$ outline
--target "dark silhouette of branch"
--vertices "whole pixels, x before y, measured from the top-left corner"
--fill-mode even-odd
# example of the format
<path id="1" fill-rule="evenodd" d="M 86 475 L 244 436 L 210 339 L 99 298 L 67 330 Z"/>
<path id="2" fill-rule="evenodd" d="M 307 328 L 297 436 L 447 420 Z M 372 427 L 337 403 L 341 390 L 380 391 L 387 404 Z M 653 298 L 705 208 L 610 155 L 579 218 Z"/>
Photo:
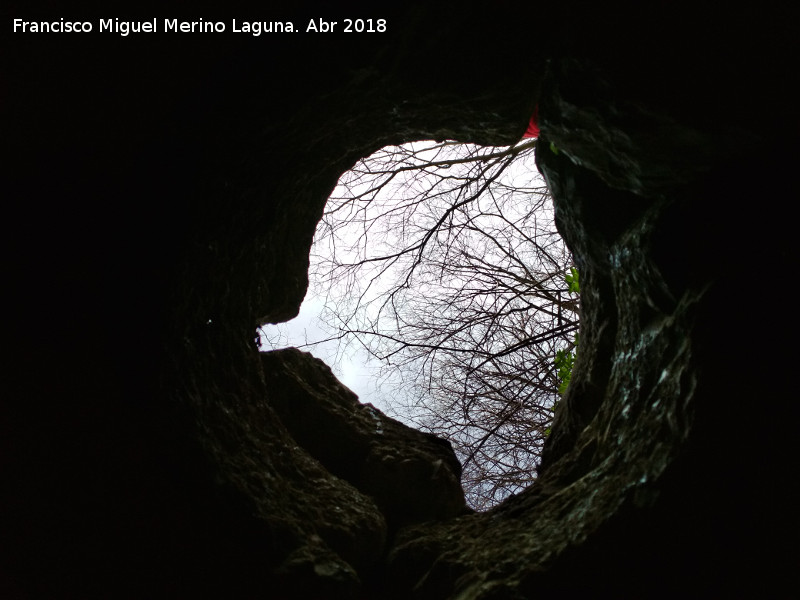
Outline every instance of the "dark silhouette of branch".
<path id="1" fill-rule="evenodd" d="M 553 364 L 556 350 L 570 348 L 578 327 L 578 297 L 569 291 L 564 279 L 573 262 L 554 226 L 550 198 L 532 163 L 535 140 L 504 148 L 484 148 L 447 142 L 429 142 L 386 148 L 358 163 L 342 180 L 330 200 L 316 237 L 312 275 L 328 300 L 325 316 L 333 339 L 360 344 L 390 372 L 402 374 L 403 387 L 392 391 L 396 413 L 422 428 L 450 439 L 464 467 L 463 485 L 473 508 L 487 508 L 531 482 L 558 397 L 559 380 Z"/>

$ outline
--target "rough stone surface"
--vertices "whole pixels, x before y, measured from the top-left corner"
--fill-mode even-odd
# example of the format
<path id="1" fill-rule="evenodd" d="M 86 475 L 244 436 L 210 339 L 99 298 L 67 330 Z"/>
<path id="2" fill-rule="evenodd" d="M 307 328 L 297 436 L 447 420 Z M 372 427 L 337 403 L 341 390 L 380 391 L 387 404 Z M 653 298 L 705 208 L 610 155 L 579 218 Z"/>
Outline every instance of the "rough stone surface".
<path id="1" fill-rule="evenodd" d="M 758 597 L 793 589 L 797 559 L 796 425 L 798 410 L 792 364 L 797 336 L 790 283 L 799 266 L 791 209 L 798 194 L 797 48 L 794 20 L 767 10 L 730 15 L 651 7 L 622 20 L 604 5 L 578 11 L 561 4 L 526 13 L 503 6 L 484 12 L 395 6 L 386 36 L 199 36 L 17 35 L 3 39 L 3 195 L 10 204 L 3 243 L 6 347 L 14 355 L 4 374 L 0 410 L 0 597 L 526 598 L 550 592 L 636 597 L 652 595 Z M 431 137 L 506 144 L 519 138 L 536 103 L 542 122 L 537 161 L 554 192 L 558 223 L 581 271 L 583 328 L 576 372 L 555 424 L 537 483 L 493 510 L 393 529 L 409 518 L 376 492 L 336 475 L 335 457 L 297 442 L 305 433 L 279 416 L 283 393 L 255 347 L 254 326 L 294 316 L 307 286 L 308 249 L 325 201 L 338 176 L 359 158 L 386 144 Z M 355 408 L 356 449 L 364 442 L 365 408 Z M 50 8 L 25 8 L 26 18 L 51 20 Z M 329 411 L 335 424 L 347 410 L 345 403 Z M 435 461 L 418 463 L 426 481 Z M 297 6 L 298 23 L 312 15 Z"/>
<path id="2" fill-rule="evenodd" d="M 683 122 L 670 110 L 652 114 L 652 103 L 616 94 L 635 77 L 615 63 L 569 59 L 553 61 L 540 103 L 542 132 L 536 158 L 554 196 L 557 224 L 574 254 L 581 277 L 581 344 L 572 382 L 558 412 L 536 484 L 492 511 L 425 528 L 408 529 L 393 549 L 388 563 L 401 598 L 529 598 L 548 591 L 636 597 L 656 595 L 776 594 L 797 552 L 784 550 L 798 527 L 791 508 L 798 494 L 781 474 L 784 460 L 796 461 L 788 423 L 741 421 L 768 388 L 787 390 L 787 379 L 776 373 L 775 355 L 756 348 L 783 352 L 789 347 L 783 333 L 754 325 L 745 334 L 739 326 L 756 307 L 742 305 L 741 278 L 754 274 L 776 282 L 798 266 L 798 252 L 790 246 L 790 229 L 752 205 L 752 190 L 742 184 L 741 173 L 789 172 L 792 151 L 752 123 L 728 122 L 702 94 L 722 94 L 722 90 L 692 89 L 697 110 L 713 111 L 700 125 Z M 767 403 L 792 423 L 797 410 L 778 394 Z M 730 145 L 733 137 L 743 135 L 775 150 L 758 156 L 749 144 Z M 763 181 L 763 197 L 776 197 L 797 186 Z M 762 473 L 754 487 L 742 481 L 742 472 Z M 601 88 L 618 99 L 615 103 L 603 95 L 585 95 Z M 639 93 L 655 84 L 639 75 Z M 766 389 L 758 373 L 776 374 Z M 674 81 L 665 80 L 659 92 L 666 95 Z"/>
<path id="3" fill-rule="evenodd" d="M 296 441 L 330 471 L 374 499 L 392 528 L 428 521 L 452 517 L 468 512 L 460 483 L 461 467 L 449 443 L 434 436 L 413 429 L 387 416 L 370 404 L 361 404 L 354 393 L 340 383 L 324 363 L 305 352 L 290 348 L 261 354 L 267 386 L 271 391 L 272 405 Z"/>

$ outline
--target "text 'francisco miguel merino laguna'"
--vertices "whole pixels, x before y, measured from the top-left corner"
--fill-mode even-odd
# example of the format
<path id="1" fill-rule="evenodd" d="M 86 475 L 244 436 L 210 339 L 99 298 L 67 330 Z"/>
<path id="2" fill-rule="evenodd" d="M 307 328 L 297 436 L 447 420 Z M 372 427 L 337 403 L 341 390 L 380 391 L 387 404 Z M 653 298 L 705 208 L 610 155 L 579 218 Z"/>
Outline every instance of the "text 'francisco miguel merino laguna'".
<path id="1" fill-rule="evenodd" d="M 362 19 L 344 19 L 340 22 L 317 19 L 310 20 L 304 30 L 296 27 L 291 21 L 244 21 L 232 20 L 230 32 L 235 33 L 246 33 L 256 36 L 266 33 L 280 33 L 304 31 L 308 33 L 328 33 L 332 32 L 357 33 L 384 33 L 387 28 L 386 19 Z M 134 33 L 223 33 L 228 30 L 225 21 L 206 21 L 202 19 L 195 21 L 180 21 L 176 19 L 161 19 L 162 29 L 159 29 L 159 19 L 154 19 L 147 21 L 123 21 L 117 19 L 100 19 L 98 31 L 115 33 L 124 36 Z M 70 21 L 62 18 L 55 21 L 26 21 L 22 19 L 14 19 L 14 33 L 88 33 L 94 31 L 94 24 L 89 21 Z"/>

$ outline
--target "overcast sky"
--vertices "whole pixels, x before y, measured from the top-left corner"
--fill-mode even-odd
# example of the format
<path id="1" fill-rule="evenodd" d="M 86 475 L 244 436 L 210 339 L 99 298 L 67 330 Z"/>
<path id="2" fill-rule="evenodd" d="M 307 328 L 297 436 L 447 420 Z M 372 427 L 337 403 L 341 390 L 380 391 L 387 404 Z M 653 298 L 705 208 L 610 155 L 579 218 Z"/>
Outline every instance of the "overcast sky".
<path id="1" fill-rule="evenodd" d="M 261 350 L 279 349 L 292 346 L 308 352 L 327 363 L 341 382 L 357 394 L 361 403 L 372 403 L 381 410 L 398 418 L 402 417 L 382 400 L 379 387 L 381 383 L 380 370 L 380 363 L 369 355 L 366 350 L 351 343 L 344 352 L 340 350 L 338 341 L 334 340 L 322 343 L 315 343 L 330 337 L 331 333 L 323 328 L 320 322 L 320 316 L 324 303 L 324 298 L 314 294 L 316 286 L 312 280 L 297 317 L 289 322 L 277 325 L 266 325 L 261 328 Z M 531 169 L 535 170 L 532 159 L 528 162 L 523 161 L 515 163 L 501 177 L 510 185 L 518 184 L 520 188 L 531 184 Z M 391 379 L 388 384 L 383 382 L 384 390 L 391 390 L 392 398 L 396 398 L 397 394 L 402 392 L 402 386 L 391 385 Z M 314 248 L 310 255 L 313 262 L 315 252 L 325 251 L 321 244 Z M 334 196 L 343 192 L 334 191 Z M 418 142 L 423 144 L 436 142 Z M 536 171 L 536 180 L 540 177 Z M 440 155 L 438 159 L 447 158 Z"/>
<path id="2" fill-rule="evenodd" d="M 339 380 L 358 395 L 361 403 L 371 403 L 385 412 L 392 412 L 382 402 L 376 391 L 378 380 L 377 371 L 380 365 L 362 349 L 351 348 L 337 358 L 338 341 L 331 341 L 304 347 L 308 343 L 326 339 L 330 334 L 320 327 L 319 316 L 323 306 L 323 299 L 315 297 L 310 289 L 301 306 L 299 315 L 289 322 L 277 325 L 266 325 L 262 327 L 262 350 L 282 348 L 293 346 L 310 353 L 330 366 Z"/>

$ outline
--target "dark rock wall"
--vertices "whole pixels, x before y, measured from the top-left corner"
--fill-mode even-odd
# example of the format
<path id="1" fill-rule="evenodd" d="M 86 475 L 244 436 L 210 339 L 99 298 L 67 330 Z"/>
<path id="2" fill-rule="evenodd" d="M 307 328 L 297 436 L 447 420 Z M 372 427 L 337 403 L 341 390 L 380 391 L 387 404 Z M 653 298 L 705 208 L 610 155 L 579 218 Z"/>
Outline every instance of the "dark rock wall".
<path id="1" fill-rule="evenodd" d="M 757 324 L 761 306 L 742 297 L 743 278 L 754 277 L 779 282 L 797 268 L 799 255 L 791 246 L 791 225 L 774 222 L 771 210 L 760 210 L 746 181 L 766 172 L 789 174 L 796 155 L 782 129 L 769 133 L 753 122 L 718 123 L 715 111 L 698 126 L 678 120 L 668 107 L 650 116 L 636 96 L 613 100 L 610 94 L 632 79 L 658 90 L 661 102 L 679 83 L 666 78 L 656 85 L 646 75 L 603 60 L 554 59 L 541 93 L 541 136 L 536 159 L 553 192 L 558 226 L 574 253 L 581 276 L 581 338 L 578 362 L 546 448 L 537 483 L 492 511 L 431 527 L 407 530 L 390 557 L 391 572 L 413 597 L 528 598 L 548 591 L 635 597 L 781 594 L 798 553 L 789 548 L 798 526 L 791 507 L 798 501 L 794 483 L 781 473 L 796 460 L 792 430 L 798 408 L 787 398 L 792 381 L 775 362 L 778 356 L 791 356 L 792 324 L 785 330 Z M 757 196 L 776 199 L 795 192 L 796 183 L 768 181 L 758 185 Z M 684 152 L 666 152 L 676 138 L 694 140 L 708 158 L 702 161 L 696 148 L 689 170 Z M 705 94 L 726 96 L 745 75 L 736 70 L 725 88 L 692 88 L 701 111 Z M 583 89 L 608 91 L 599 105 L 574 95 Z M 768 424 L 756 417 L 763 410 L 783 417 Z M 731 146 L 730 135 L 740 130 L 746 141 Z M 661 128 L 664 121 L 678 122 L 677 131 Z M 618 126 L 633 118 L 637 127 Z M 773 149 L 759 154 L 753 146 Z"/>
<path id="2" fill-rule="evenodd" d="M 356 395 L 338 381 L 324 362 L 294 348 L 261 353 L 267 387 L 271 390 L 271 404 L 297 443 L 310 453 L 334 475 L 349 482 L 374 500 L 387 520 L 390 532 L 394 534 L 399 527 L 427 521 L 448 518 L 469 512 L 460 483 L 461 467 L 449 442 L 411 428 L 390 418 L 370 404 L 360 404 Z"/>
<path id="3" fill-rule="evenodd" d="M 308 246 L 326 198 L 340 174 L 362 156 L 388 143 L 435 137 L 499 143 L 519 137 L 533 105 L 542 59 L 529 58 L 523 71 L 468 42 L 477 36 L 504 52 L 522 53 L 524 24 L 443 9 L 408 9 L 358 16 L 389 19 L 386 35 L 182 36 L 3 36 L 3 150 L 2 188 L 8 204 L 3 250 L 9 316 L 7 346 L 13 355 L 2 395 L 2 519 L 4 596 L 131 597 L 202 595 L 261 596 L 283 581 L 292 591 L 319 568 L 328 584 L 345 595 L 361 570 L 381 557 L 386 523 L 373 502 L 298 449 L 266 402 L 270 396 L 253 340 L 256 323 L 291 318 L 305 293 Z M 191 14 L 182 6 L 101 17 L 238 19 L 193 5 Z M 343 21 L 345 9 L 313 11 L 298 5 L 286 17 L 301 23 L 312 17 Z M 2 18 L 60 18 L 50 8 L 5 6 Z M 282 17 L 262 10 L 246 12 L 252 19 Z"/>
<path id="4" fill-rule="evenodd" d="M 444 8 L 399 8 L 385 36 L 198 37 L 16 36 L 3 40 L 3 130 L 6 227 L 3 245 L 9 364 L 3 383 L 0 446 L 2 489 L 0 596 L 9 597 L 326 597 L 515 598 L 547 590 L 604 591 L 636 596 L 658 593 L 752 595 L 774 592 L 787 582 L 797 561 L 794 478 L 793 321 L 789 282 L 798 265 L 789 208 L 797 195 L 796 49 L 788 17 L 767 11 L 736 18 L 648 7 L 637 26 L 616 27 L 621 21 L 602 7 L 585 12 L 546 8 L 531 13 L 504 4 L 488 14 Z M 538 100 L 543 131 L 537 159 L 554 192 L 558 222 L 581 270 L 583 327 L 580 358 L 535 486 L 487 514 L 461 516 L 451 456 L 439 443 L 398 433 L 395 443 L 374 449 L 363 431 L 371 422 L 346 393 L 328 410 L 319 389 L 337 387 L 314 361 L 260 357 L 253 341 L 254 325 L 293 317 L 306 290 L 307 250 L 327 196 L 341 171 L 384 144 L 434 137 L 507 144 L 519 138 Z M 411 507 L 430 490 L 405 498 L 370 480 L 396 443 L 407 478 L 444 490 L 430 505 Z M 346 458 L 340 462 L 297 421 L 296 407 L 316 396 L 310 405 L 330 414 L 332 440 L 353 415 Z M 293 21 L 325 16 L 297 7 Z"/>

